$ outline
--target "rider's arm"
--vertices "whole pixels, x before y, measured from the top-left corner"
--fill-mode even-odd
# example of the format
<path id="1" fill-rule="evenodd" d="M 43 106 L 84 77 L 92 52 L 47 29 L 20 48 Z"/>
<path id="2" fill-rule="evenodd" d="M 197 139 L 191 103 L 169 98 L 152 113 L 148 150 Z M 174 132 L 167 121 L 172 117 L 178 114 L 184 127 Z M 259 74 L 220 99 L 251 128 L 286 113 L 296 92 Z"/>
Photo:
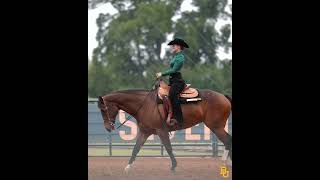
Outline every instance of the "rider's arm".
<path id="1" fill-rule="evenodd" d="M 184 59 L 183 55 L 182 55 L 175 57 L 174 62 L 174 63 L 173 67 L 161 73 L 162 76 L 166 76 L 170 74 L 174 73 L 180 70 L 183 65 Z"/>

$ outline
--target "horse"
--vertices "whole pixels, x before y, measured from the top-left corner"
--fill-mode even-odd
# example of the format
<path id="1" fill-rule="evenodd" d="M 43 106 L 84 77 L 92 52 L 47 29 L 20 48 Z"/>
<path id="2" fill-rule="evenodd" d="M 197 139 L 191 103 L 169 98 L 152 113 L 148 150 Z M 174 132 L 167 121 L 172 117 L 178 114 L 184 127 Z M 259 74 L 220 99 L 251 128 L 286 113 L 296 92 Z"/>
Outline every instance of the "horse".
<path id="1" fill-rule="evenodd" d="M 198 95 L 202 100 L 198 101 L 181 104 L 181 108 L 183 116 L 183 126 L 166 126 L 164 117 L 167 115 L 163 107 L 164 104 L 158 103 L 158 94 L 160 86 L 163 86 L 163 82 L 160 78 L 151 90 L 141 89 L 133 89 L 114 91 L 103 96 L 98 96 L 98 106 L 101 112 L 102 117 L 104 121 L 104 127 L 109 132 L 114 129 L 116 117 L 120 109 L 126 112 L 136 119 L 139 130 L 137 137 L 136 142 L 127 166 L 125 167 L 125 171 L 128 172 L 132 165 L 139 151 L 146 141 L 149 136 L 153 134 L 158 135 L 168 154 L 172 162 L 171 170 L 174 171 L 177 166 L 177 162 L 172 152 L 172 148 L 168 132 L 189 128 L 203 122 L 218 138 L 225 145 L 225 149 L 229 151 L 228 155 L 232 161 L 232 136 L 227 133 L 224 129 L 228 118 L 231 112 L 231 108 L 232 98 L 226 95 L 207 89 L 197 89 Z"/>

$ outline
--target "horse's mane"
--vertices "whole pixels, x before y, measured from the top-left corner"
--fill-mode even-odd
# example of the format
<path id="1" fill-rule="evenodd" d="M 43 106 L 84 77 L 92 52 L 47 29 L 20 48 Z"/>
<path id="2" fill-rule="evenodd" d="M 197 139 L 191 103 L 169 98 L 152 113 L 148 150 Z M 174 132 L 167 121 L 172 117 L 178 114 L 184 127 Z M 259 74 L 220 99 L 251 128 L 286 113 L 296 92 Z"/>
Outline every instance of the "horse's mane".
<path id="1" fill-rule="evenodd" d="M 104 97 L 108 97 L 109 101 L 113 101 L 114 97 L 115 99 L 114 95 L 119 94 L 128 94 L 132 95 L 145 96 L 149 94 L 149 92 L 153 91 L 155 90 L 139 89 L 129 89 L 125 90 L 116 90 L 111 92 L 104 96 Z"/>
<path id="2" fill-rule="evenodd" d="M 146 89 L 128 89 L 126 90 L 121 90 L 111 92 L 113 93 L 119 93 L 132 94 L 136 94 L 148 92 L 150 91 Z"/>
<path id="3" fill-rule="evenodd" d="M 110 93 L 108 94 L 120 94 L 118 93 L 128 94 L 143 95 L 147 95 L 145 94 L 150 92 L 150 90 L 144 89 L 128 89 L 126 90 L 119 90 L 113 91 Z"/>
<path id="4" fill-rule="evenodd" d="M 125 90 L 121 90 L 115 91 L 112 92 L 121 93 L 132 93 L 143 92 L 147 92 L 150 90 L 144 89 L 129 89 Z"/>

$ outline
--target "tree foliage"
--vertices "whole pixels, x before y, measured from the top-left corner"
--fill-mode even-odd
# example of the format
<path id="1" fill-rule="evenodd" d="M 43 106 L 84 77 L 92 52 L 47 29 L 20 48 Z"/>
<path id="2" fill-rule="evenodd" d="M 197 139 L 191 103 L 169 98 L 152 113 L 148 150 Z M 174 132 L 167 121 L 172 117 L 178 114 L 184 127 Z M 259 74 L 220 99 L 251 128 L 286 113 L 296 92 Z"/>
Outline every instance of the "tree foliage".
<path id="1" fill-rule="evenodd" d="M 88 2 L 88 8 L 93 8 L 100 4 L 107 3 L 111 3 L 119 12 L 112 16 L 109 14 L 100 14 L 97 20 L 98 31 L 96 38 L 98 42 L 98 47 L 94 49 L 93 55 L 89 65 L 89 79 L 88 86 L 89 96 L 94 97 L 115 90 L 123 89 L 140 88 L 150 89 L 155 79 L 155 73 L 167 69 L 170 60 L 172 56 L 171 52 L 166 52 L 163 58 L 161 58 L 161 50 L 162 44 L 166 42 L 167 34 L 174 33 L 174 37 L 179 37 L 186 40 L 191 48 L 185 50 L 186 61 L 182 71 L 184 79 L 194 87 L 211 89 L 228 94 L 232 94 L 231 81 L 231 60 L 220 61 L 216 54 L 217 47 L 224 47 L 226 52 L 230 49 L 232 45 L 228 40 L 231 33 L 231 26 L 227 25 L 223 26 L 220 33 L 215 29 L 215 24 L 219 17 L 228 16 L 224 9 L 228 1 L 224 0 L 193 0 L 193 5 L 197 6 L 199 11 L 184 12 L 180 12 L 182 0 L 161 1 L 157 0 L 94 0 Z M 176 21 L 172 21 L 172 17 L 178 14 L 182 16 Z"/>

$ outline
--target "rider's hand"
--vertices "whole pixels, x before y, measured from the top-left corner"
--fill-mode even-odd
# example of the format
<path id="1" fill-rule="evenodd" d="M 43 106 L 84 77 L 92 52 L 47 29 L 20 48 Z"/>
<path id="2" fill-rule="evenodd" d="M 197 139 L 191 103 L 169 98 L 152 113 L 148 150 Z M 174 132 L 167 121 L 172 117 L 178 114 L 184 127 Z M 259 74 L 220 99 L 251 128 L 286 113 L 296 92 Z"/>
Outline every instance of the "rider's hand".
<path id="1" fill-rule="evenodd" d="M 156 77 L 158 78 L 161 77 L 162 73 L 161 72 L 157 72 L 159 73 L 156 73 Z"/>

